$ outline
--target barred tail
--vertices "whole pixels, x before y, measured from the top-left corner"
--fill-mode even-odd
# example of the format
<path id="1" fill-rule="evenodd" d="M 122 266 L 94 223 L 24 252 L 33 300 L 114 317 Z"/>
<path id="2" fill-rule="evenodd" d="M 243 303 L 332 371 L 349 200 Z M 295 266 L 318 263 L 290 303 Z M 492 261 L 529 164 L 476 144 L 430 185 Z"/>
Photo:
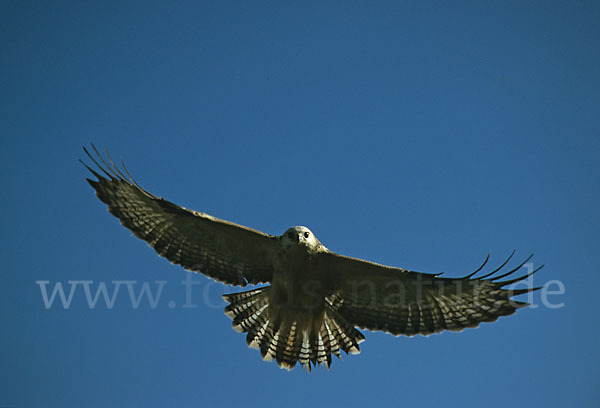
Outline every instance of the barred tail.
<path id="1" fill-rule="evenodd" d="M 246 340 L 249 347 L 259 349 L 264 360 L 269 361 L 275 360 L 280 367 L 290 370 L 298 363 L 310 370 L 312 365 L 316 366 L 324 363 L 329 368 L 332 361 L 332 353 L 341 358 L 340 350 L 350 354 L 356 354 L 360 352 L 359 343 L 364 340 L 364 336 L 326 303 L 323 315 L 318 318 L 314 318 L 305 313 L 285 315 L 269 309 L 269 286 L 244 292 L 224 295 L 224 299 L 230 303 L 225 309 L 225 313 L 233 320 L 233 328 L 240 332 L 247 332 Z"/>

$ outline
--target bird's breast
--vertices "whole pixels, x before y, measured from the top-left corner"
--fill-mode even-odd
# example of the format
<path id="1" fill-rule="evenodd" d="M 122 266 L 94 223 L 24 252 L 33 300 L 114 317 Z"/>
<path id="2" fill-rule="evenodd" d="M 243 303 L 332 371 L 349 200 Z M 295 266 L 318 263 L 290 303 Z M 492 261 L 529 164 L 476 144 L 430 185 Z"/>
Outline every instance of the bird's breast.
<path id="1" fill-rule="evenodd" d="M 323 282 L 316 269 L 314 259 L 310 254 L 304 251 L 283 251 L 274 258 L 274 268 L 271 295 L 271 302 L 278 307 L 284 309 L 295 309 L 309 311 L 323 310 L 325 293 Z"/>

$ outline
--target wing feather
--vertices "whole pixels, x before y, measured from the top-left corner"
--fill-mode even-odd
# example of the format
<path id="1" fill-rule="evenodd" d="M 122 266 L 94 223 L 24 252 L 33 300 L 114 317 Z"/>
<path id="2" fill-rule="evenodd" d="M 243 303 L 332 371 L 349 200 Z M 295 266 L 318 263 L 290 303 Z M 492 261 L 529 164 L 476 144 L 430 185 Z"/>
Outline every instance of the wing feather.
<path id="1" fill-rule="evenodd" d="M 138 185 L 124 168 L 127 177 L 118 168 L 107 153 L 108 163 L 92 144 L 98 160 L 84 147 L 84 151 L 101 172 L 95 170 L 82 161 L 85 166 L 98 180 L 86 179 L 96 191 L 97 198 L 108 205 L 108 210 L 121 221 L 122 225 L 132 231 L 134 235 L 148 243 L 161 256 L 189 270 L 202 273 L 212 278 L 229 284 L 244 286 L 248 283 L 254 284 L 272 281 L 272 260 L 277 250 L 276 237 L 196 211 L 192 211 L 149 193 Z"/>
<path id="2" fill-rule="evenodd" d="M 465 328 L 476 327 L 482 322 L 492 322 L 503 316 L 513 314 L 517 309 L 529 304 L 513 300 L 512 296 L 533 291 L 540 288 L 517 289 L 505 289 L 506 286 L 527 278 L 540 269 L 543 265 L 530 273 L 513 279 L 502 281 L 497 280 L 509 276 L 519 270 L 531 257 L 509 272 L 493 276 L 507 264 L 508 260 L 492 272 L 475 279 L 473 273 L 462 278 L 443 278 L 436 274 L 429 274 L 390 267 L 354 258 L 346 257 L 330 252 L 320 254 L 320 268 L 327 273 L 334 306 L 347 321 L 363 329 L 384 331 L 396 335 L 402 334 L 410 336 L 417 334 L 427 335 L 445 330 L 460 331 Z M 474 273 L 481 271 L 489 259 L 489 254 L 484 263 Z"/>

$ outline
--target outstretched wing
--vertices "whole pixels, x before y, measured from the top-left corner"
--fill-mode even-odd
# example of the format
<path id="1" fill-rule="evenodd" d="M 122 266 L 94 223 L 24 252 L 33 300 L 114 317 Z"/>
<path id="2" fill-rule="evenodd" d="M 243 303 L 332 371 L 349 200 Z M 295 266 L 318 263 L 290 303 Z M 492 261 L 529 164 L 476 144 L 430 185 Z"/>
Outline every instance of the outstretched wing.
<path id="1" fill-rule="evenodd" d="M 479 278 L 471 278 L 487 264 L 489 254 L 482 266 L 471 274 L 462 278 L 442 278 L 437 274 L 428 274 L 389 267 L 329 252 L 323 254 L 321 267 L 326 268 L 331 279 L 332 295 L 329 300 L 342 316 L 349 322 L 364 329 L 384 331 L 396 335 L 402 334 L 410 336 L 417 334 L 427 335 L 445 330 L 460 331 L 465 328 L 476 327 L 482 322 L 492 322 L 503 316 L 512 314 L 518 309 L 529 304 L 511 299 L 512 296 L 530 292 L 539 288 L 516 289 L 508 290 L 505 287 L 528 277 L 537 271 L 540 267 L 526 275 L 503 281 L 498 280 L 511 275 L 528 262 L 531 256 L 516 268 L 497 276 L 492 276 L 506 265 L 514 253 L 497 269 Z"/>
<path id="2" fill-rule="evenodd" d="M 107 153 L 108 164 L 92 144 L 100 164 L 84 147 L 84 151 L 104 175 L 101 174 L 82 162 L 99 180 L 86 179 L 94 189 L 99 199 L 108 205 L 108 210 L 121 221 L 121 224 L 133 232 L 135 236 L 145 241 L 161 256 L 189 270 L 202 273 L 212 278 L 229 284 L 244 286 L 248 283 L 254 284 L 272 281 L 272 261 L 277 249 L 277 242 L 275 237 L 252 229 L 216 218 L 206 214 L 186 209 L 152 194 L 138 186 L 122 164 L 127 177 L 118 168 Z"/>

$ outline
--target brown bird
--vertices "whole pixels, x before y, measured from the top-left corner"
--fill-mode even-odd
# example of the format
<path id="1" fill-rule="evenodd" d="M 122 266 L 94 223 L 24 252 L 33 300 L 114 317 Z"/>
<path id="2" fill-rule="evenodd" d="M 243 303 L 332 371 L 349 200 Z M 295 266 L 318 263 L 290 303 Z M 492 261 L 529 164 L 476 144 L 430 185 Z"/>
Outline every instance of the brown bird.
<path id="1" fill-rule="evenodd" d="M 521 268 L 532 256 L 508 272 L 496 275 L 512 258 L 514 251 L 500 267 L 482 276 L 474 277 L 488 263 L 489 255 L 475 272 L 460 278 L 443 278 L 436 274 L 420 273 L 339 255 L 327 249 L 308 228 L 301 226 L 291 227 L 281 236 L 270 235 L 199 212 L 187 209 L 147 192 L 135 182 L 123 164 L 123 170 L 118 169 L 106 151 L 106 161 L 92 144 L 96 158 L 84 146 L 84 151 L 97 167 L 97 171 L 81 161 L 98 180 L 87 179 L 101 201 L 108 205 L 108 210 L 139 238 L 145 241 L 161 256 L 187 269 L 231 285 L 271 283 L 256 289 L 223 296 L 228 303 L 225 312 L 233 321 L 233 329 L 247 333 L 246 340 L 250 347 L 259 349 L 264 360 L 275 360 L 282 367 L 290 369 L 298 363 L 310 369 L 312 365 L 331 365 L 332 355 L 341 356 L 340 350 L 356 355 L 365 336 L 354 327 L 400 335 L 428 335 L 446 330 L 459 331 L 512 314 L 528 303 L 512 300 L 512 296 L 530 292 L 540 288 L 511 289 L 506 287 L 530 276 L 542 267 L 522 276 L 501 281 Z"/>

